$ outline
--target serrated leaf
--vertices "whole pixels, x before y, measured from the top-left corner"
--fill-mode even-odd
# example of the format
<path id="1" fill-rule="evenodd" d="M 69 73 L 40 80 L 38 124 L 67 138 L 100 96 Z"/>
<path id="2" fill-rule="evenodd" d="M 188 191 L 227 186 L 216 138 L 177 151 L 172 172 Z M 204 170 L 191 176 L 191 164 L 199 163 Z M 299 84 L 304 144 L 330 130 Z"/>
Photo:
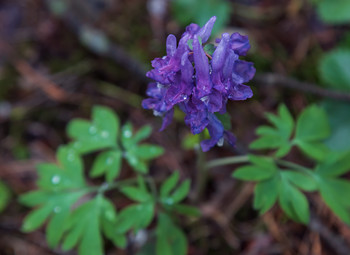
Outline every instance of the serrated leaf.
<path id="1" fill-rule="evenodd" d="M 119 150 L 113 149 L 115 150 L 111 150 L 100 153 L 95 160 L 91 171 L 90 174 L 91 177 L 102 176 L 100 175 L 106 174 L 106 179 L 108 182 L 112 182 L 118 176 L 121 169 L 122 156 L 122 152 Z"/>
<path id="2" fill-rule="evenodd" d="M 188 194 L 190 190 L 190 180 L 186 180 L 181 183 L 181 184 L 178 188 L 174 190 L 169 198 L 173 200 L 172 201 L 173 203 L 177 203 L 185 199 Z"/>
<path id="3" fill-rule="evenodd" d="M 187 255 L 187 241 L 186 237 L 182 231 L 173 223 L 170 217 L 163 213 L 159 213 L 158 222 L 156 230 L 156 238 L 157 236 L 156 245 L 156 255 Z"/>
<path id="4" fill-rule="evenodd" d="M 180 175 L 178 171 L 174 171 L 172 175 L 163 182 L 160 188 L 160 196 L 163 198 L 167 197 L 169 194 L 175 187 L 179 179 L 179 178 Z"/>
<path id="5" fill-rule="evenodd" d="M 152 196 L 148 193 L 147 193 L 140 189 L 135 187 L 127 186 L 126 187 L 122 187 L 120 190 L 124 195 L 132 200 L 139 202 L 146 202 L 152 199 Z"/>
<path id="6" fill-rule="evenodd" d="M 296 124 L 295 143 L 301 143 L 297 140 L 304 142 L 317 142 L 326 139 L 330 134 L 330 128 L 327 116 L 323 109 L 315 105 L 312 105 L 303 110 L 303 112 L 299 116 Z"/>
<path id="7" fill-rule="evenodd" d="M 0 212 L 2 212 L 6 207 L 9 202 L 11 197 L 11 193 L 8 187 L 1 181 L 0 182 Z"/>
<path id="8" fill-rule="evenodd" d="M 318 189 L 318 187 L 317 183 L 314 178 L 309 175 L 293 171 L 287 171 L 282 171 L 281 174 L 285 178 L 287 179 L 296 186 L 303 190 L 308 191 L 314 191 Z"/>
<path id="9" fill-rule="evenodd" d="M 309 205 L 305 195 L 296 188 L 288 183 L 287 181 L 283 181 L 280 187 L 279 200 L 279 202 L 283 210 L 289 217 L 298 222 L 302 222 L 302 223 L 306 224 L 309 222 L 310 214 L 309 209 Z"/>
<path id="10" fill-rule="evenodd" d="M 253 204 L 254 208 L 260 211 L 260 214 L 263 214 L 269 210 L 276 202 L 278 197 L 279 189 L 279 178 L 276 176 L 277 177 L 273 178 L 257 183 L 254 190 L 254 202 Z"/>

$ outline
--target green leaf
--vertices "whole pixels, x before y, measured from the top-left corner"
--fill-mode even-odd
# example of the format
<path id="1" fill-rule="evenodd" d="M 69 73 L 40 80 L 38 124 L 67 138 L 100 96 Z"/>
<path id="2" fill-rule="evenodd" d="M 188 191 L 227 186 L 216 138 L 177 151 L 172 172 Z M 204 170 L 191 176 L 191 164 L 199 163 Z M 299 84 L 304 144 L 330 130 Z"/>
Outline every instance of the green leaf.
<path id="1" fill-rule="evenodd" d="M 346 102 L 339 102 L 331 100 L 326 100 L 322 104 L 328 116 L 330 124 L 331 130 L 331 134 L 329 138 L 324 142 L 331 150 L 342 151 L 346 150 L 350 150 L 350 143 L 348 142 L 350 139 L 350 120 L 349 116 L 350 108 L 350 104 Z"/>
<path id="2" fill-rule="evenodd" d="M 293 171 L 282 171 L 281 174 L 285 178 L 287 179 L 296 186 L 303 190 L 308 191 L 316 191 L 318 188 L 317 182 L 315 180 L 312 176 L 297 172 Z"/>
<path id="3" fill-rule="evenodd" d="M 260 136 L 259 138 L 250 144 L 250 149 L 278 149 L 276 156 L 281 157 L 285 156 L 291 149 L 290 138 L 293 132 L 294 126 L 294 121 L 292 116 L 285 105 L 280 105 L 278 109 L 278 116 L 270 113 L 266 113 L 266 116 L 269 121 L 274 127 L 266 126 L 262 126 L 256 129 L 256 134 Z"/>
<path id="4" fill-rule="evenodd" d="M 100 153 L 95 160 L 91 171 L 90 174 L 91 177 L 102 176 L 100 175 L 106 174 L 106 178 L 108 182 L 112 182 L 119 175 L 121 168 L 122 156 L 122 152 L 119 150 L 113 149 L 115 150 L 111 150 Z"/>
<path id="5" fill-rule="evenodd" d="M 307 224 L 309 221 L 310 215 L 308 202 L 304 194 L 301 192 L 296 188 L 283 179 L 282 178 L 282 183 L 280 187 L 279 202 L 283 210 L 289 217 L 298 222 L 303 222 L 301 223 Z"/>
<path id="6" fill-rule="evenodd" d="M 94 255 L 100 255 L 104 254 L 103 249 L 103 244 L 102 237 L 100 231 L 100 219 L 102 211 L 102 206 L 104 198 L 102 196 L 98 196 L 93 199 L 85 203 L 77 208 L 69 219 L 68 226 L 68 233 L 63 244 L 63 249 L 68 250 L 74 247 L 78 242 L 78 248 L 79 254 Z M 74 243 L 73 241 L 69 239 L 74 239 Z"/>
<path id="7" fill-rule="evenodd" d="M 322 197 L 325 202 L 337 216 L 345 222 L 345 223 L 350 224 L 350 201 L 345 194 L 349 194 L 350 190 L 350 182 L 344 180 L 338 179 L 321 179 L 320 184 L 320 192 Z"/>
<path id="8" fill-rule="evenodd" d="M 122 210 L 119 214 L 119 215 L 116 226 L 117 230 L 119 234 L 122 234 L 126 232 L 131 229 L 134 229 L 135 232 L 139 230 L 147 227 L 151 222 L 154 216 L 154 203 L 152 202 L 147 202 L 145 203 L 131 205 Z"/>
<path id="9" fill-rule="evenodd" d="M 6 207 L 9 202 L 11 197 L 11 193 L 8 187 L 1 181 L 0 182 L 0 212 L 2 212 Z"/>
<path id="10" fill-rule="evenodd" d="M 216 48 L 214 44 L 208 43 L 210 44 L 206 44 L 203 49 L 204 49 L 205 52 L 210 55 L 214 55 L 213 54 Z"/>
<path id="11" fill-rule="evenodd" d="M 330 0 L 323 0 L 321 1 L 317 1 L 316 3 L 318 8 L 317 9 L 318 13 L 324 22 L 331 24 L 341 24 L 350 22 L 350 2 L 347 0 L 336 0 L 338 1 Z"/>
<path id="12" fill-rule="evenodd" d="M 142 160 L 148 160 L 156 158 L 160 156 L 164 153 L 164 149 L 162 147 L 154 145 L 147 144 L 143 144 L 134 148 L 132 151 L 135 156 Z"/>
<path id="13" fill-rule="evenodd" d="M 127 161 L 134 170 L 140 173 L 145 174 L 148 172 L 148 167 L 146 163 L 142 160 L 137 157 L 133 152 L 132 149 L 131 151 L 127 151 L 125 154 L 125 157 Z"/>
<path id="14" fill-rule="evenodd" d="M 121 248 L 125 248 L 127 244 L 127 241 L 125 235 L 121 234 L 118 233 L 117 226 L 116 227 L 117 219 L 117 214 L 114 205 L 108 200 L 104 199 L 102 205 L 101 204 L 102 209 L 102 213 L 100 214 L 101 226 L 103 232 L 105 236 L 113 242 L 116 246 Z"/>
<path id="15" fill-rule="evenodd" d="M 146 125 L 144 126 L 138 130 L 138 131 L 132 138 L 134 144 L 136 144 L 143 140 L 148 138 L 151 135 L 152 129 L 149 125 Z"/>
<path id="16" fill-rule="evenodd" d="M 333 152 L 328 154 L 325 160 L 316 167 L 316 173 L 322 176 L 327 177 L 334 177 L 342 175 L 350 171 L 350 151 L 346 151 L 348 152 Z"/>
<path id="17" fill-rule="evenodd" d="M 188 194 L 190 190 L 190 180 L 184 180 L 186 181 L 182 182 L 180 186 L 173 192 L 169 198 L 171 198 L 173 203 L 177 203 L 185 199 Z"/>
<path id="18" fill-rule="evenodd" d="M 278 197 L 279 189 L 279 179 L 280 178 L 276 177 L 257 183 L 254 190 L 254 201 L 253 205 L 255 209 L 260 210 L 260 214 L 263 214 L 269 210 L 276 202 Z"/>
<path id="19" fill-rule="evenodd" d="M 172 207 L 172 208 L 175 212 L 189 216 L 195 217 L 199 217 L 201 214 L 200 210 L 197 208 L 192 206 L 181 204 L 174 204 Z"/>
<path id="20" fill-rule="evenodd" d="M 133 136 L 133 127 L 131 123 L 129 122 L 124 125 L 123 125 L 121 133 L 121 140 L 122 144 L 125 149 L 129 149 L 131 147 L 135 145 L 132 138 Z"/>
<path id="21" fill-rule="evenodd" d="M 323 109 L 315 105 L 312 105 L 308 107 L 299 115 L 296 126 L 295 143 L 301 143 L 297 140 L 301 140 L 303 142 L 317 142 L 326 139 L 330 134 L 330 128 L 327 116 Z"/>
<path id="22" fill-rule="evenodd" d="M 152 196 L 148 193 L 147 193 L 140 189 L 135 187 L 128 186 L 126 187 L 122 187 L 120 190 L 124 195 L 133 200 L 139 202 L 146 202 L 152 199 Z"/>
<path id="23" fill-rule="evenodd" d="M 163 198 L 167 197 L 169 194 L 175 187 L 179 179 L 180 174 L 179 173 L 178 171 L 174 171 L 172 175 L 165 180 L 162 184 L 160 188 L 160 196 Z"/>
<path id="24" fill-rule="evenodd" d="M 324 160 L 328 154 L 330 150 L 329 149 L 325 144 L 318 142 L 305 142 L 301 140 L 297 140 L 295 143 L 302 152 L 311 158 L 316 159 L 314 160 L 320 161 Z"/>
<path id="25" fill-rule="evenodd" d="M 347 68 L 350 64 L 350 49 L 336 49 L 332 51 L 325 54 L 321 60 L 319 64 L 319 70 L 320 76 L 324 84 L 331 88 L 338 90 L 346 91 L 350 91 L 350 75 Z"/>
<path id="26" fill-rule="evenodd" d="M 186 237 L 182 231 L 173 223 L 170 217 L 163 213 L 159 213 L 158 222 L 156 230 L 156 235 L 157 239 L 156 244 L 156 255 L 187 255 L 187 241 Z"/>
<path id="27" fill-rule="evenodd" d="M 117 134 L 119 131 L 119 119 L 117 115 L 110 109 L 106 107 L 100 106 L 94 106 L 92 114 L 92 123 L 85 120 L 77 119 L 73 120 L 68 124 L 67 131 L 68 134 L 71 138 L 77 140 L 71 144 L 71 148 L 82 154 L 87 153 L 98 150 L 111 147 L 116 145 Z"/>
<path id="28" fill-rule="evenodd" d="M 274 162 L 271 158 L 260 157 L 260 156 L 249 155 L 249 159 L 252 164 L 252 165 L 243 166 L 238 168 L 238 169 L 233 172 L 232 176 L 238 179 L 248 181 L 260 181 L 268 179 L 274 176 L 278 170 L 277 167 Z"/>
<path id="29" fill-rule="evenodd" d="M 172 2 L 172 7 L 173 13 L 176 19 L 181 25 L 185 26 L 191 23 L 196 23 L 202 26 L 213 16 L 217 16 L 218 18 L 215 24 L 213 34 L 215 34 L 222 29 L 229 20 L 230 10 L 232 9 L 230 5 L 227 1 L 221 0 L 177 0 Z"/>
<path id="30" fill-rule="evenodd" d="M 22 226 L 22 230 L 26 232 L 30 232 L 35 230 L 41 226 L 48 219 L 47 236 L 48 242 L 51 247 L 56 247 L 63 234 L 65 226 L 65 223 L 68 218 L 71 208 L 77 201 L 81 197 L 87 192 L 83 191 L 79 191 L 73 192 L 74 191 L 65 192 L 61 191 L 57 192 L 48 191 L 48 192 L 40 194 L 41 193 L 34 193 L 32 192 L 20 197 L 20 201 L 24 201 L 26 205 L 27 204 L 35 204 L 39 201 L 30 201 L 30 199 L 40 198 L 40 200 L 46 198 L 46 201 L 41 201 L 43 205 L 29 213 L 25 218 Z"/>
<path id="31" fill-rule="evenodd" d="M 252 165 L 247 165 L 249 166 L 244 166 L 240 167 L 236 170 L 233 172 L 232 176 L 238 179 L 246 181 L 262 181 L 271 178 L 276 173 L 276 169 L 271 169 L 269 168 L 265 169 L 258 166 Z"/>
<path id="32" fill-rule="evenodd" d="M 225 130 L 230 130 L 232 129 L 231 118 L 230 114 L 227 112 L 224 114 L 215 113 L 215 115 L 221 122 L 224 127 Z"/>

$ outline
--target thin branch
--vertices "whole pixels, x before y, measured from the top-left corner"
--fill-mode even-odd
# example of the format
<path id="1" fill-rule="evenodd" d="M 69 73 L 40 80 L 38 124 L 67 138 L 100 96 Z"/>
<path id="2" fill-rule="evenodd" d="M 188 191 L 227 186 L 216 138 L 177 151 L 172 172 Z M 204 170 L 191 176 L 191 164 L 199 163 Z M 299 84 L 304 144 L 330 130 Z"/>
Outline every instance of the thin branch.
<path id="1" fill-rule="evenodd" d="M 262 74 L 257 74 L 253 80 L 254 83 L 270 86 L 281 86 L 314 94 L 319 96 L 324 97 L 345 101 L 350 101 L 350 94 L 348 93 L 341 92 L 325 89 L 315 84 L 306 82 L 299 81 L 293 78 L 284 76 L 284 75 L 272 73 L 266 73 Z"/>

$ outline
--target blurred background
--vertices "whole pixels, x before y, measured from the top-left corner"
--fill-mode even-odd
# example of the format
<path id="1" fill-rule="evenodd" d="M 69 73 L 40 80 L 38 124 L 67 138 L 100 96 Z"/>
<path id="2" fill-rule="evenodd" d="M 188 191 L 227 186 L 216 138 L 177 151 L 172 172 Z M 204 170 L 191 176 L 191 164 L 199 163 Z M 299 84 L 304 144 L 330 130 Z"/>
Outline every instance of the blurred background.
<path id="1" fill-rule="evenodd" d="M 254 129 L 265 122 L 264 112 L 275 112 L 279 103 L 286 103 L 294 116 L 308 105 L 315 102 L 323 106 L 329 115 L 333 135 L 326 142 L 334 150 L 350 149 L 350 1 L 344 0 L 111 0 L 0 0 L 0 190 L 0 255 L 76 254 L 52 250 L 47 247 L 43 230 L 24 235 L 20 230 L 22 220 L 29 209 L 17 204 L 17 196 L 35 187 L 35 165 L 40 162 L 54 161 L 55 151 L 59 145 L 68 141 L 64 131 L 68 121 L 76 117 L 88 118 L 93 104 L 110 105 L 124 121 L 132 121 L 137 128 L 148 123 L 157 131 L 162 121 L 141 107 L 148 81 L 144 74 L 151 68 L 150 60 L 165 55 L 165 41 L 168 34 L 173 33 L 179 38 L 187 25 L 193 22 L 202 25 L 213 15 L 217 15 L 217 21 L 211 38 L 219 37 L 222 32 L 239 32 L 249 36 L 252 48 L 245 60 L 254 62 L 258 74 L 250 84 L 254 92 L 254 98 L 243 102 L 230 102 L 228 106 L 234 134 L 238 137 L 237 148 L 216 148 L 207 154 L 209 159 L 236 154 L 246 154 L 249 143 L 255 138 Z M 331 213 L 317 195 L 310 194 L 311 207 L 321 217 L 315 226 L 305 226 L 284 220 L 280 210 L 274 210 L 261 217 L 252 208 L 252 185 L 237 183 L 229 177 L 233 168 L 225 167 L 219 171 L 212 171 L 209 187 L 200 206 L 204 215 L 200 221 L 183 226 L 188 235 L 189 245 L 189 254 L 242 254 L 246 255 L 277 254 L 301 255 L 320 254 L 350 254 L 350 229 Z M 193 146 L 197 141 L 183 123 L 181 112 L 175 112 L 177 121 L 162 132 L 154 132 L 151 141 L 164 147 L 167 153 L 151 165 L 152 176 L 163 178 L 174 169 L 179 169 L 184 176 L 192 177 L 195 164 Z M 304 165 L 311 164 L 296 151 L 291 154 L 289 159 Z M 107 245 L 105 254 L 132 254 Z M 346 240 L 339 245 L 339 236 Z"/>

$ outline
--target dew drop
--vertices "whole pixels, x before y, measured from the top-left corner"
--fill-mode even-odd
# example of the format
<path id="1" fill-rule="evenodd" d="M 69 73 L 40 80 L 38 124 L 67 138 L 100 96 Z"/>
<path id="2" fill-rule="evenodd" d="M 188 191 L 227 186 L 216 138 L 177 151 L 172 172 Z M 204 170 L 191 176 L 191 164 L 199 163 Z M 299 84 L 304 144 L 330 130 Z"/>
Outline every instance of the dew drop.
<path id="1" fill-rule="evenodd" d="M 113 212 L 114 211 L 108 210 L 105 212 L 105 218 L 111 221 L 113 221 L 115 218 L 115 216 Z"/>
<path id="2" fill-rule="evenodd" d="M 89 133 L 92 134 L 92 135 L 97 133 L 97 128 L 95 126 L 91 126 L 89 129 Z"/>
<path id="3" fill-rule="evenodd" d="M 60 182 L 61 178 L 59 175 L 55 175 L 51 178 L 51 182 L 54 184 L 58 184 Z"/>
<path id="4" fill-rule="evenodd" d="M 125 131 L 124 132 L 124 137 L 129 138 L 130 138 L 132 134 L 131 131 L 127 130 Z"/>
<path id="5" fill-rule="evenodd" d="M 106 164 L 109 165 L 111 165 L 113 162 L 113 158 L 112 157 L 108 157 L 106 160 Z"/>
<path id="6" fill-rule="evenodd" d="M 217 142 L 217 146 L 221 147 L 222 145 L 223 147 L 224 142 L 224 138 L 219 138 L 221 139 Z"/>
<path id="7" fill-rule="evenodd" d="M 54 213 L 60 213 L 62 211 L 61 207 L 57 206 L 53 209 Z"/>
<path id="8" fill-rule="evenodd" d="M 168 198 L 164 200 L 164 202 L 165 204 L 170 205 L 174 204 L 174 200 L 172 198 Z"/>
<path id="9" fill-rule="evenodd" d="M 102 130 L 101 135 L 103 138 L 108 138 L 109 136 L 109 132 L 105 131 L 103 131 Z"/>
<path id="10" fill-rule="evenodd" d="M 72 153 L 69 153 L 67 157 L 68 161 L 72 162 L 73 160 L 74 162 L 75 157 L 76 156 Z"/>

